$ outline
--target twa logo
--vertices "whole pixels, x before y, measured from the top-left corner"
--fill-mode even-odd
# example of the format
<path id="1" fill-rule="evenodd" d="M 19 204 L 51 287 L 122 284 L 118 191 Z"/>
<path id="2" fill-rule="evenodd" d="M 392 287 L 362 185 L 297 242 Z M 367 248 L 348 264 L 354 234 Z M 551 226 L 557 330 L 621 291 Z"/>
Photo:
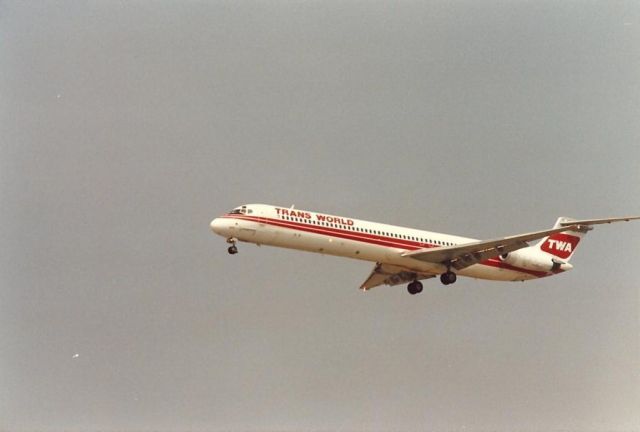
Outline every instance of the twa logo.
<path id="1" fill-rule="evenodd" d="M 580 239 L 581 238 L 575 236 L 559 233 L 548 237 L 540 248 L 544 251 L 564 259 L 569 257 L 575 249 Z"/>

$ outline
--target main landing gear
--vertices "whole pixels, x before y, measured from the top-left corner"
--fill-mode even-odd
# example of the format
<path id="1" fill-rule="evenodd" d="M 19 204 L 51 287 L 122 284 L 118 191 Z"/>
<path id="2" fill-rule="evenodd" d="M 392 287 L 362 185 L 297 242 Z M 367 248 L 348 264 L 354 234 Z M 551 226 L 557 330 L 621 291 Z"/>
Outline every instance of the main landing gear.
<path id="1" fill-rule="evenodd" d="M 441 282 L 445 285 L 447 285 L 455 283 L 457 279 L 457 275 L 449 270 L 441 275 L 440 278 Z M 420 293 L 423 289 L 422 283 L 416 280 L 408 284 L 407 289 L 408 292 L 413 295 Z"/>
<path id="2" fill-rule="evenodd" d="M 238 253 L 238 250 L 236 244 L 236 239 L 232 238 L 228 238 L 230 239 L 227 239 L 227 243 L 230 243 L 231 245 L 227 250 L 229 254 L 233 255 Z"/>
<path id="3" fill-rule="evenodd" d="M 423 288 L 423 286 L 421 282 L 417 281 L 412 281 L 414 282 L 409 283 L 407 287 L 408 292 L 412 295 L 418 294 L 418 293 L 422 292 Z"/>
<path id="4" fill-rule="evenodd" d="M 452 284 L 456 282 L 457 278 L 456 274 L 452 272 L 450 270 L 445 273 L 443 273 L 440 277 L 442 284 L 447 285 Z"/>

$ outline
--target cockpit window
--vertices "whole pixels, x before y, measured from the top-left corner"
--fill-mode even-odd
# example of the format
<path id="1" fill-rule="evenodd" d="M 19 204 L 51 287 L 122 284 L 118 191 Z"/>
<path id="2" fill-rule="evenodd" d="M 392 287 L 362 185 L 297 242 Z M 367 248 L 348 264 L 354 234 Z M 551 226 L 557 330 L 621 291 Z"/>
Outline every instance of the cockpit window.
<path id="1" fill-rule="evenodd" d="M 240 207 L 242 208 L 237 208 L 232 210 L 229 214 L 242 214 L 253 213 L 253 210 L 245 208 L 247 207 L 245 206 Z"/>

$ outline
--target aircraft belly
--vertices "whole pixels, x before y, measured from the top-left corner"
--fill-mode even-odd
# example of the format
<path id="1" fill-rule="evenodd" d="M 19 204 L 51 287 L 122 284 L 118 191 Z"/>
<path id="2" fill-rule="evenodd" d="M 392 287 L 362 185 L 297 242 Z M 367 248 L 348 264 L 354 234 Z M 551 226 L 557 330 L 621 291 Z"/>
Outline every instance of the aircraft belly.
<path id="1" fill-rule="evenodd" d="M 531 275 L 513 270 L 501 268 L 480 264 L 476 264 L 456 272 L 460 275 L 479 279 L 505 281 L 518 281 L 531 279 L 536 277 Z"/>

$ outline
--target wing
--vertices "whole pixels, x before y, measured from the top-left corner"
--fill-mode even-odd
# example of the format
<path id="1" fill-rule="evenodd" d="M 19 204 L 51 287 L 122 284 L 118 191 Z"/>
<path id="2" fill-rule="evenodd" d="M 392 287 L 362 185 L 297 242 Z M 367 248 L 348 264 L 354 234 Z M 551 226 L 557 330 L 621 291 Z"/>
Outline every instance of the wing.
<path id="1" fill-rule="evenodd" d="M 491 258 L 529 246 L 527 242 L 545 237 L 555 233 L 576 229 L 575 222 L 571 222 L 569 226 L 511 236 L 497 239 L 473 242 L 454 246 L 431 248 L 425 248 L 414 251 L 403 253 L 402 256 L 412 258 L 431 263 L 437 263 L 450 266 L 459 270 L 485 260 Z"/>
<path id="2" fill-rule="evenodd" d="M 383 284 L 393 286 L 416 280 L 420 280 L 435 277 L 435 274 L 419 273 L 397 266 L 386 264 L 376 263 L 376 265 L 368 278 L 359 288 L 365 291 Z"/>

